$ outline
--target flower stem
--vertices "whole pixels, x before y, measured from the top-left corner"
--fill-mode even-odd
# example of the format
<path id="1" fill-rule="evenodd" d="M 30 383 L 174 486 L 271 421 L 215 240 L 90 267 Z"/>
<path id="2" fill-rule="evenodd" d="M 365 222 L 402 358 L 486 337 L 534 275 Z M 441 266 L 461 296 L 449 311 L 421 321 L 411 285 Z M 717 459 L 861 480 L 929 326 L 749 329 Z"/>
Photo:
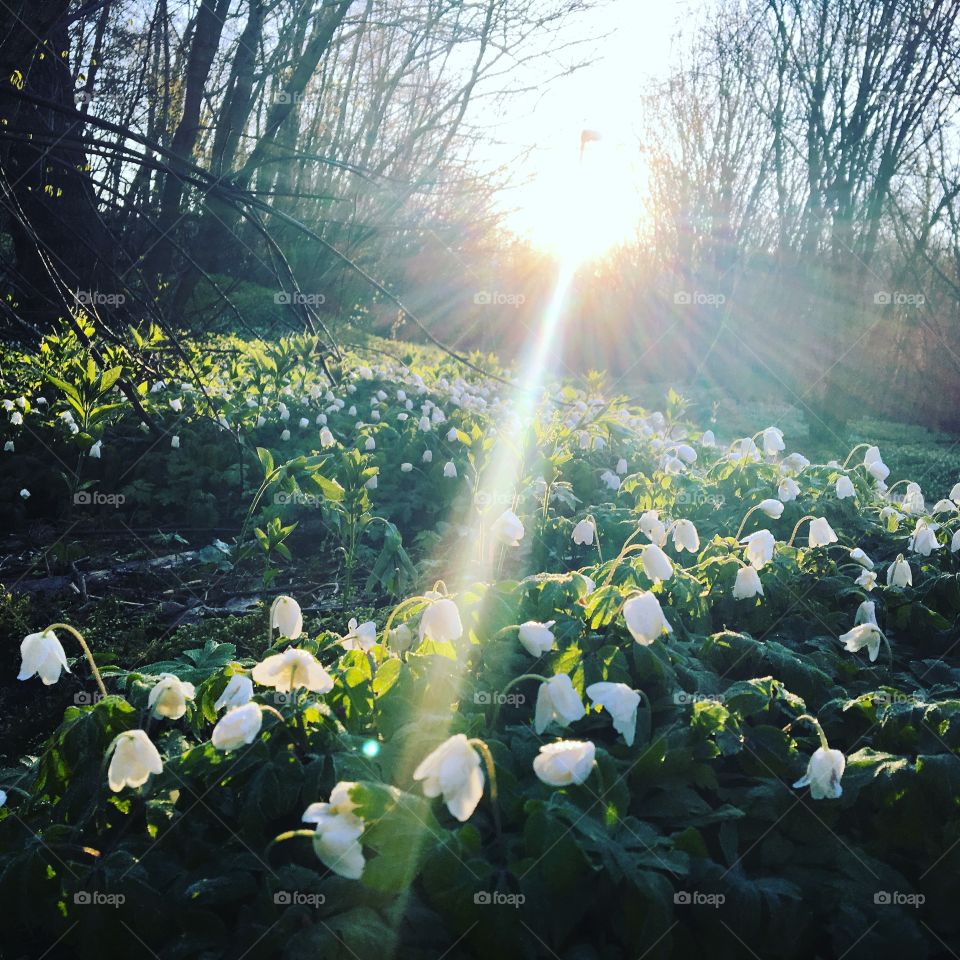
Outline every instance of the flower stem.
<path id="1" fill-rule="evenodd" d="M 495 729 L 499 716 L 501 706 L 509 690 L 521 682 L 528 679 L 535 679 L 544 682 L 548 682 L 546 677 L 533 673 L 525 673 L 514 678 L 504 687 L 495 703 L 491 726 Z"/>
<path id="2" fill-rule="evenodd" d="M 787 547 L 792 547 L 800 527 L 804 522 L 816 519 L 815 515 L 805 515 L 798 520 L 787 543 Z"/>
<path id="3" fill-rule="evenodd" d="M 473 738 L 467 742 L 478 750 L 483 758 L 487 771 L 490 784 L 490 798 L 493 811 L 497 839 L 499 844 L 502 836 L 502 830 L 498 800 L 497 782 L 495 766 L 491 751 L 483 739 Z"/>
<path id="4" fill-rule="evenodd" d="M 108 694 L 97 666 L 94 660 L 91 650 L 83 637 L 78 630 L 68 624 L 62 623 L 56 623 L 44 629 L 43 633 L 58 630 L 64 630 L 71 634 L 78 642 L 81 646 L 102 697 L 106 698 Z"/>
<path id="5" fill-rule="evenodd" d="M 791 727 L 798 722 L 805 721 L 814 727 L 819 737 L 822 749 L 829 750 L 829 745 L 827 739 L 820 723 L 816 718 L 808 714 L 802 714 L 784 728 L 786 731 L 790 731 Z"/>
<path id="6" fill-rule="evenodd" d="M 860 443 L 853 447 L 845 460 L 841 469 L 846 470 L 853 455 L 859 450 L 868 448 L 872 445 L 868 443 Z"/>
<path id="7" fill-rule="evenodd" d="M 741 535 L 748 518 L 757 510 L 760 508 L 760 504 L 756 504 L 747 511 L 742 520 L 735 535 L 734 539 L 739 541 Z"/>

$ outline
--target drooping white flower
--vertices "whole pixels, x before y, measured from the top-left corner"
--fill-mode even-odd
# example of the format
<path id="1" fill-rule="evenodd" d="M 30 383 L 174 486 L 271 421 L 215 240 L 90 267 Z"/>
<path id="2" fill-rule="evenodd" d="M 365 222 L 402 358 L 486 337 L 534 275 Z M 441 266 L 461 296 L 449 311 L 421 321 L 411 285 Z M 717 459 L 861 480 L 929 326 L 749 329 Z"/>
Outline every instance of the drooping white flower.
<path id="1" fill-rule="evenodd" d="M 951 552 L 956 553 L 960 548 L 960 529 L 956 530 L 951 538 L 950 549 Z"/>
<path id="2" fill-rule="evenodd" d="M 160 774 L 164 766 L 159 753 L 142 728 L 123 732 L 115 738 L 107 752 L 108 756 L 112 755 L 108 770 L 108 782 L 112 792 L 119 792 L 125 787 L 137 788 L 145 783 L 151 774 Z"/>
<path id="3" fill-rule="evenodd" d="M 816 800 L 823 799 L 836 799 L 842 795 L 841 779 L 845 768 L 845 757 L 841 751 L 827 748 L 821 746 L 811 755 L 805 775 L 794 784 L 794 788 L 801 788 L 809 785 L 811 798 Z"/>
<path id="4" fill-rule="evenodd" d="M 888 567 L 886 575 L 886 581 L 888 586 L 903 587 L 912 586 L 912 572 L 909 563 L 904 559 L 901 553 L 892 564 Z"/>
<path id="5" fill-rule="evenodd" d="M 29 499 L 31 495 L 29 490 L 26 488 L 22 488 L 19 492 L 20 497 L 25 500 Z"/>
<path id="6" fill-rule="evenodd" d="M 877 625 L 876 610 L 876 602 L 871 600 L 864 600 L 858 607 L 855 616 L 855 625 L 870 623 Z"/>
<path id="7" fill-rule="evenodd" d="M 482 796 L 484 781 L 480 755 L 463 733 L 452 736 L 428 755 L 416 768 L 412 777 L 418 781 L 423 781 L 422 788 L 425 796 L 432 798 L 442 795 L 449 811 L 459 822 L 465 822 L 474 812 Z"/>
<path id="8" fill-rule="evenodd" d="M 763 529 L 752 533 L 742 538 L 741 542 L 746 544 L 746 556 L 749 563 L 758 570 L 762 568 L 773 559 L 776 540 L 771 531 Z"/>
<path id="9" fill-rule="evenodd" d="M 655 583 L 671 579 L 673 572 L 673 563 L 657 543 L 649 543 L 643 550 L 641 554 L 641 560 L 646 576 Z"/>
<path id="10" fill-rule="evenodd" d="M 672 633 L 673 629 L 667 621 L 657 598 L 653 593 L 646 592 L 630 597 L 624 604 L 623 615 L 629 631 L 636 642 L 642 645 L 650 645 L 664 633 Z"/>
<path id="11" fill-rule="evenodd" d="M 101 459 L 102 441 L 98 440 L 89 448 L 88 455 L 92 458 L 97 459 Z"/>
<path id="12" fill-rule="evenodd" d="M 889 475 L 890 471 L 883 461 L 877 446 L 870 446 L 867 450 L 864 456 L 864 466 L 868 473 L 881 483 L 886 480 Z"/>
<path id="13" fill-rule="evenodd" d="M 758 506 L 759 510 L 774 519 L 779 519 L 782 515 L 784 511 L 784 506 L 782 501 L 778 499 L 769 498 L 761 501 Z"/>
<path id="14" fill-rule="evenodd" d="M 733 589 L 733 595 L 735 599 L 748 599 L 757 596 L 763 596 L 764 594 L 761 582 L 756 567 L 752 566 L 746 566 L 738 568 Z"/>
<path id="15" fill-rule="evenodd" d="M 424 609 L 419 626 L 419 637 L 421 641 L 426 637 L 438 643 L 451 642 L 459 639 L 463 633 L 463 628 L 458 608 L 453 600 L 435 595 L 426 594 L 433 601 Z"/>
<path id="16" fill-rule="evenodd" d="M 319 436 L 321 447 L 326 448 L 333 446 L 336 442 L 335 437 L 329 428 L 325 425 L 321 428 Z"/>
<path id="17" fill-rule="evenodd" d="M 524 536 L 524 526 L 522 522 L 512 510 L 506 510 L 492 523 L 491 530 L 494 537 L 503 544 L 510 546 L 519 546 L 519 542 Z"/>
<path id="18" fill-rule="evenodd" d="M 148 695 L 148 707 L 152 712 L 153 717 L 158 718 L 164 717 L 173 720 L 179 719 L 186 713 L 187 705 L 187 700 L 192 700 L 195 695 L 195 689 L 192 683 L 182 681 L 172 673 L 163 673 Z"/>
<path id="19" fill-rule="evenodd" d="M 533 621 L 527 621 L 519 627 L 518 634 L 520 642 L 530 655 L 538 657 L 555 648 L 555 638 L 551 628 L 555 625 L 555 621 L 551 620 L 544 623 Z"/>
<path id="20" fill-rule="evenodd" d="M 172 435 L 171 438 L 171 449 L 180 449 L 180 439 L 179 435 Z"/>
<path id="21" fill-rule="evenodd" d="M 744 460 L 759 461 L 761 456 L 756 444 L 752 438 L 747 437 L 739 439 L 732 444 L 728 458 L 733 461 L 740 461 Z"/>
<path id="22" fill-rule="evenodd" d="M 850 551 L 850 558 L 855 562 L 859 564 L 868 570 L 872 570 L 874 567 L 874 563 L 870 558 L 861 548 L 857 547 Z"/>
<path id="23" fill-rule="evenodd" d="M 583 784 L 588 778 L 594 764 L 595 754 L 595 745 L 589 741 L 560 741 L 541 746 L 538 755 L 533 762 L 534 773 L 541 781 L 549 786 L 560 787 Z"/>
<path id="24" fill-rule="evenodd" d="M 791 477 L 785 477 L 780 482 L 778 486 L 778 499 L 783 503 L 791 502 L 796 499 L 800 492 L 799 484 Z"/>
<path id="25" fill-rule="evenodd" d="M 605 470 L 601 475 L 600 479 L 609 490 L 616 491 L 619 489 L 621 482 L 620 477 L 615 473 L 609 470 Z"/>
<path id="26" fill-rule="evenodd" d="M 449 461 L 444 465 L 443 472 L 443 476 L 446 478 L 456 478 L 458 474 L 455 463 L 453 461 Z"/>
<path id="27" fill-rule="evenodd" d="M 907 485 L 906 491 L 901 504 L 901 509 L 906 513 L 916 515 L 925 513 L 925 501 L 919 484 L 912 482 Z"/>
<path id="28" fill-rule="evenodd" d="M 825 517 L 818 517 L 811 520 L 809 524 L 808 540 L 810 548 L 825 546 L 831 543 L 837 542 L 838 538 Z"/>
<path id="29" fill-rule="evenodd" d="M 908 546 L 917 553 L 926 557 L 941 546 L 936 537 L 935 531 L 937 526 L 920 519 L 917 523 L 913 532 L 908 542 Z"/>
<path id="30" fill-rule="evenodd" d="M 687 464 L 691 464 L 697 461 L 697 454 L 695 449 L 688 444 L 683 443 L 676 446 L 676 456 L 682 461 Z"/>
<path id="31" fill-rule="evenodd" d="M 357 650 L 367 653 L 376 645 L 377 633 L 375 622 L 370 621 L 359 624 L 356 618 L 351 618 L 348 624 L 348 633 L 338 641 L 347 650 Z"/>
<path id="32" fill-rule="evenodd" d="M 628 470 L 628 466 L 626 458 L 620 458 L 616 466 L 616 470 L 617 474 L 622 476 L 626 474 Z"/>
<path id="33" fill-rule="evenodd" d="M 762 434 L 762 441 L 765 454 L 771 455 L 779 452 L 785 449 L 782 430 L 772 426 L 765 429 Z"/>
<path id="34" fill-rule="evenodd" d="M 431 463 L 433 459 L 433 454 L 432 450 L 427 449 L 429 450 L 425 450 L 422 456 L 422 463 Z"/>
<path id="35" fill-rule="evenodd" d="M 230 751 L 253 742 L 259 734 L 262 726 L 263 716 L 260 706 L 252 701 L 230 709 L 222 716 L 213 728 L 211 738 L 213 746 L 219 751 Z"/>
<path id="36" fill-rule="evenodd" d="M 946 499 L 941 499 L 935 503 L 931 511 L 932 514 L 947 513 L 953 513 L 957 511 L 957 505 L 952 500 Z"/>
<path id="37" fill-rule="evenodd" d="M 412 472 L 413 468 L 413 464 L 409 462 L 404 462 L 400 464 L 400 469 L 402 473 L 407 473 Z"/>
<path id="38" fill-rule="evenodd" d="M 623 736 L 627 745 L 632 747 L 635 737 L 638 707 L 640 702 L 640 694 L 624 683 L 604 682 L 597 682 L 586 688 L 586 693 L 593 703 L 605 708 L 612 715 L 614 728 Z"/>
<path id="39" fill-rule="evenodd" d="M 810 465 L 810 460 L 798 452 L 794 452 L 783 459 L 780 464 L 780 469 L 781 475 L 785 477 L 796 476 Z"/>
<path id="40" fill-rule="evenodd" d="M 537 733 L 541 734 L 551 722 L 555 721 L 563 727 L 582 718 L 585 714 L 585 709 L 579 695 L 574 688 L 568 674 L 558 674 L 540 685 L 536 704 L 534 726 Z"/>
<path id="41" fill-rule="evenodd" d="M 315 824 L 314 849 L 319 859 L 326 867 L 344 878 L 356 880 L 361 878 L 365 863 L 360 839 L 365 828 L 363 820 L 353 811 L 357 808 L 350 798 L 350 791 L 357 785 L 351 782 L 339 782 L 331 793 L 329 802 L 312 803 L 302 815 L 302 822 Z"/>
<path id="42" fill-rule="evenodd" d="M 226 686 L 214 705 L 214 710 L 219 711 L 225 707 L 230 708 L 242 706 L 248 703 L 252 698 L 254 690 L 252 680 L 245 674 L 238 673 L 231 676 Z"/>
<path id="43" fill-rule="evenodd" d="M 573 528 L 572 537 L 574 543 L 580 545 L 585 545 L 589 546 L 593 544 L 596 531 L 596 526 L 592 519 L 587 518 L 579 521 Z"/>
<path id="44" fill-rule="evenodd" d="M 333 690 L 334 680 L 315 657 L 307 651 L 294 648 L 289 648 L 281 653 L 272 655 L 253 667 L 252 672 L 252 679 L 260 685 L 274 688 L 279 692 L 288 692 L 296 688 L 303 688 L 323 695 Z"/>
<path id="45" fill-rule="evenodd" d="M 27 635 L 21 643 L 20 648 L 22 663 L 17 679 L 26 680 L 38 675 L 44 685 L 51 685 L 57 682 L 60 676 L 61 670 L 70 673 L 62 643 L 51 629 L 44 632 Z"/>
<path id="46" fill-rule="evenodd" d="M 839 500 L 855 497 L 855 488 L 849 476 L 845 475 L 841 475 L 837 480 L 835 486 L 836 495 Z"/>
<path id="47" fill-rule="evenodd" d="M 855 583 L 860 586 L 868 592 L 873 590 L 876 585 L 877 579 L 876 573 L 871 570 L 864 569 L 856 579 Z"/>
<path id="48" fill-rule="evenodd" d="M 291 434 L 289 429 L 284 429 L 281 434 L 280 439 L 285 442 L 290 440 Z"/>
<path id="49" fill-rule="evenodd" d="M 659 517 L 658 511 L 654 510 L 648 510 L 641 515 L 639 522 L 639 526 L 640 530 L 648 539 L 652 543 L 662 547 L 667 541 L 667 527 Z"/>
<path id="50" fill-rule="evenodd" d="M 297 639 L 302 632 L 303 626 L 302 610 L 296 600 L 286 595 L 278 595 L 271 606 L 270 617 L 271 631 L 275 629 L 283 636 L 293 640 Z"/>
<path id="51" fill-rule="evenodd" d="M 714 433 L 712 430 L 706 430 L 701 437 L 700 442 L 703 447 L 710 448 L 716 446 L 716 441 Z"/>
<path id="52" fill-rule="evenodd" d="M 689 519 L 681 519 L 674 522 L 672 535 L 674 548 L 680 553 L 685 549 L 694 554 L 699 550 L 700 542 L 699 536 L 695 525 Z"/>

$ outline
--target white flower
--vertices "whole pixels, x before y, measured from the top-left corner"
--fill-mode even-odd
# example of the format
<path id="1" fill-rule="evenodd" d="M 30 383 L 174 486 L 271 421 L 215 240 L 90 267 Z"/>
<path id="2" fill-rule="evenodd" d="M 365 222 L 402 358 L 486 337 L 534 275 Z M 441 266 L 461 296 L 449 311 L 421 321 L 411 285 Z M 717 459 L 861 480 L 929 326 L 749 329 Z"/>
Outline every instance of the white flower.
<path id="1" fill-rule="evenodd" d="M 855 626 L 839 638 L 847 651 L 857 652 L 866 646 L 868 651 L 870 662 L 876 661 L 879 651 L 882 634 L 878 626 L 874 623 L 863 623 Z"/>
<path id="2" fill-rule="evenodd" d="M 935 503 L 931 511 L 932 514 L 945 513 L 952 513 L 956 511 L 957 507 L 952 500 L 946 499 L 941 499 Z"/>
<path id="3" fill-rule="evenodd" d="M 162 772 L 163 766 L 159 752 L 142 729 L 136 729 L 122 733 L 114 739 L 107 752 L 108 757 L 112 752 L 112 757 L 108 770 L 108 783 L 112 791 L 119 792 L 125 787 L 137 788 L 143 785 L 151 774 L 158 774 Z"/>
<path id="4" fill-rule="evenodd" d="M 44 685 L 57 683 L 62 670 L 70 673 L 64 649 L 60 641 L 51 629 L 41 633 L 31 634 L 25 637 L 20 646 L 22 664 L 17 680 L 27 680 L 38 674 Z"/>
<path id="5" fill-rule="evenodd" d="M 929 556 L 932 551 L 941 548 L 935 534 L 936 525 L 931 525 L 920 519 L 917 523 L 908 543 L 909 547 L 922 556 Z"/>
<path id="6" fill-rule="evenodd" d="M 612 715 L 614 727 L 623 737 L 628 746 L 632 746 L 635 737 L 638 707 L 640 702 L 640 694 L 624 683 L 598 682 L 586 688 L 587 696 L 595 703 L 606 709 Z"/>
<path id="7" fill-rule="evenodd" d="M 169 404 L 170 408 L 175 412 L 182 412 L 182 402 L 180 398 L 175 398 L 171 400 L 170 399 Z"/>
<path id="8" fill-rule="evenodd" d="M 544 623 L 533 621 L 527 621 L 519 627 L 518 635 L 520 642 L 531 656 L 537 657 L 555 648 L 555 638 L 551 629 L 556 622 L 552 620 Z"/>
<path id="9" fill-rule="evenodd" d="M 629 631 L 636 642 L 642 645 L 650 645 L 665 632 L 672 633 L 673 629 L 666 620 L 657 597 L 652 593 L 646 592 L 630 597 L 624 604 L 623 615 Z"/>
<path id="10" fill-rule="evenodd" d="M 228 710 L 215 725 L 211 737 L 213 746 L 218 750 L 229 751 L 251 743 L 258 735 L 262 727 L 263 715 L 259 705 L 252 701 Z"/>
<path id="11" fill-rule="evenodd" d="M 31 495 L 29 490 L 26 488 L 22 488 L 19 492 L 20 497 L 25 500 L 30 498 Z"/>
<path id="12" fill-rule="evenodd" d="M 377 488 L 378 484 L 378 474 L 373 474 L 364 484 L 364 488 L 372 490 Z"/>
<path id="13" fill-rule="evenodd" d="M 573 687 L 570 677 L 566 674 L 558 674 L 540 685 L 535 710 L 534 728 L 537 733 L 541 734 L 551 722 L 555 721 L 561 725 L 567 725 L 585 716 L 585 709 L 579 695 Z"/>
<path id="14" fill-rule="evenodd" d="M 729 455 L 729 459 L 736 461 L 745 460 L 760 461 L 760 453 L 753 439 L 748 437 L 739 439 L 732 444 Z"/>
<path id="15" fill-rule="evenodd" d="M 772 426 L 765 429 L 762 434 L 762 440 L 764 452 L 769 455 L 779 452 L 785 449 L 782 430 Z"/>
<path id="16" fill-rule="evenodd" d="M 365 439 L 364 448 L 367 451 L 373 451 L 376 447 L 376 443 L 374 437 L 369 436 Z"/>
<path id="17" fill-rule="evenodd" d="M 951 538 L 950 551 L 956 553 L 960 548 L 960 529 L 956 530 Z"/>
<path id="18" fill-rule="evenodd" d="M 89 448 L 88 455 L 92 458 L 97 459 L 101 459 L 102 441 L 98 440 Z"/>
<path id="19" fill-rule="evenodd" d="M 431 463 L 433 459 L 433 451 L 429 450 L 425 450 L 422 456 L 422 463 Z"/>
<path id="20" fill-rule="evenodd" d="M 836 799 L 842 795 L 841 779 L 845 766 L 845 758 L 842 751 L 819 747 L 812 755 L 808 763 L 806 774 L 792 786 L 799 788 L 809 785 L 812 799 Z"/>
<path id="21" fill-rule="evenodd" d="M 628 466 L 627 462 L 625 458 L 620 458 L 616 466 L 616 473 L 621 476 L 626 474 L 628 470 Z"/>
<path id="22" fill-rule="evenodd" d="M 319 437 L 321 446 L 325 448 L 335 445 L 336 441 L 331 431 L 327 426 L 323 426 L 320 431 Z"/>
<path id="23" fill-rule="evenodd" d="M 782 476 L 796 476 L 810 465 L 810 461 L 800 453 L 794 452 L 783 459 L 780 464 L 780 471 Z"/>
<path id="24" fill-rule="evenodd" d="M 850 558 L 868 570 L 872 570 L 874 567 L 874 563 L 869 557 L 861 548 L 857 547 L 850 551 Z"/>
<path id="25" fill-rule="evenodd" d="M 765 529 L 754 532 L 748 535 L 740 541 L 746 545 L 746 556 L 750 564 L 758 570 L 762 568 L 772 560 L 776 542 L 775 538 L 771 532 Z"/>
<path id="26" fill-rule="evenodd" d="M 226 686 L 214 705 L 214 710 L 219 711 L 225 707 L 230 708 L 242 706 L 248 703 L 253 695 L 253 684 L 250 678 L 244 674 L 238 674 L 231 676 Z"/>
<path id="27" fill-rule="evenodd" d="M 430 418 L 426 416 L 422 416 L 419 421 L 418 425 L 418 429 L 423 432 L 429 432 L 431 429 L 431 423 Z"/>
<path id="28" fill-rule="evenodd" d="M 296 600 L 286 595 L 279 595 L 272 604 L 270 614 L 270 627 L 279 631 L 280 635 L 292 639 L 297 639 L 303 631 L 303 621 L 301 609 Z"/>
<path id="29" fill-rule="evenodd" d="M 880 513 L 880 517 L 885 523 L 888 532 L 895 532 L 899 527 L 900 522 L 905 516 L 890 505 L 881 509 Z"/>
<path id="30" fill-rule="evenodd" d="M 754 566 L 747 566 L 738 568 L 733 589 L 733 595 L 735 599 L 748 599 L 757 596 L 764 596 L 762 585 L 757 570 Z"/>
<path id="31" fill-rule="evenodd" d="M 782 515 L 784 511 L 784 506 L 782 501 L 778 499 L 769 498 L 761 501 L 758 507 L 761 512 L 774 519 L 779 519 Z"/>
<path id="32" fill-rule="evenodd" d="M 602 473 L 600 478 L 607 488 L 613 491 L 617 491 L 619 489 L 621 482 L 620 477 L 615 473 L 609 470 L 606 470 Z"/>
<path id="33" fill-rule="evenodd" d="M 714 432 L 711 430 L 706 430 L 701 437 L 700 442 L 703 447 L 714 447 L 716 443 Z"/>
<path id="34" fill-rule="evenodd" d="M 796 499 L 800 492 L 799 484 L 791 477 L 787 477 L 782 479 L 778 486 L 778 498 L 782 503 L 790 502 Z"/>
<path id="35" fill-rule="evenodd" d="M 925 501 L 920 487 L 917 483 L 911 482 L 907 486 L 905 495 L 901 504 L 901 508 L 905 513 L 912 514 L 921 514 L 925 512 Z"/>
<path id="36" fill-rule="evenodd" d="M 432 798 L 442 795 L 449 811 L 460 823 L 468 820 L 475 810 L 482 796 L 484 781 L 480 756 L 463 733 L 452 736 L 428 755 L 414 771 L 413 778 L 418 781 L 423 781 L 422 787 L 425 797 Z"/>
<path id="37" fill-rule="evenodd" d="M 171 449 L 180 449 L 180 439 L 179 435 L 172 435 L 171 438 Z"/>
<path id="38" fill-rule="evenodd" d="M 463 628 L 458 609 L 453 600 L 427 594 L 432 602 L 424 609 L 419 626 L 419 637 L 421 641 L 426 637 L 438 643 L 451 642 L 459 639 L 463 633 Z"/>
<path id="39" fill-rule="evenodd" d="M 855 583 L 860 586 L 868 592 L 872 590 L 876 585 L 877 579 L 876 573 L 870 570 L 864 569 L 856 579 Z"/>
<path id="40" fill-rule="evenodd" d="M 376 644 L 377 631 L 375 622 L 369 621 L 359 625 L 356 618 L 351 618 L 348 624 L 348 633 L 338 641 L 347 650 L 359 650 L 365 653 L 370 651 Z"/>
<path id="41" fill-rule="evenodd" d="M 15 452 L 15 445 L 13 440 L 7 440 L 4 444 L 4 452 Z"/>
<path id="42" fill-rule="evenodd" d="M 396 627 L 391 629 L 388 635 L 387 641 L 390 649 L 395 653 L 400 654 L 410 649 L 412 645 L 413 638 L 413 634 L 409 626 L 405 622 Z"/>
<path id="43" fill-rule="evenodd" d="M 365 863 L 360 838 L 364 830 L 364 821 L 354 813 L 355 805 L 350 798 L 350 792 L 357 784 L 350 782 L 339 782 L 331 793 L 329 802 L 312 803 L 302 815 L 302 822 L 315 824 L 314 849 L 319 859 L 328 869 L 348 879 L 361 879 Z"/>
<path id="44" fill-rule="evenodd" d="M 882 460 L 878 447 L 874 446 L 870 446 L 867 450 L 864 456 L 864 466 L 868 473 L 881 483 L 886 480 L 890 473 L 889 469 Z"/>
<path id="45" fill-rule="evenodd" d="M 402 473 L 407 473 L 412 472 L 413 468 L 413 464 L 409 462 L 404 462 L 400 464 L 400 469 Z"/>
<path id="46" fill-rule="evenodd" d="M 646 576 L 655 583 L 670 579 L 673 573 L 673 564 L 658 544 L 651 543 L 644 548 L 641 556 L 641 560 Z"/>
<path id="47" fill-rule="evenodd" d="M 6 805 L 8 796 L 5 790 L 0 789 L 0 808 Z"/>
<path id="48" fill-rule="evenodd" d="M 652 543 L 662 547 L 667 542 L 667 531 L 666 526 L 659 518 L 658 511 L 654 510 L 648 510 L 641 515 L 639 522 L 639 526 L 640 530 L 648 539 Z"/>
<path id="49" fill-rule="evenodd" d="M 595 753 L 595 745 L 589 741 L 560 741 L 542 746 L 533 762 L 534 772 L 541 781 L 549 786 L 560 787 L 583 784 L 589 776 L 594 763 Z"/>
<path id="50" fill-rule="evenodd" d="M 820 517 L 811 520 L 809 525 L 808 540 L 810 548 L 829 545 L 831 543 L 837 542 L 838 538 L 825 517 Z"/>
<path id="51" fill-rule="evenodd" d="M 864 600 L 858 607 L 855 616 L 855 624 L 871 623 L 877 626 L 876 611 L 876 601 Z"/>
<path id="52" fill-rule="evenodd" d="M 296 688 L 302 687 L 317 693 L 325 694 L 332 690 L 334 683 L 333 679 L 315 657 L 307 651 L 294 648 L 289 648 L 281 653 L 272 655 L 253 667 L 252 677 L 255 682 L 261 685 L 274 688 L 279 692 L 288 692 Z"/>
<path id="53" fill-rule="evenodd" d="M 698 533 L 694 524 L 689 519 L 682 519 L 675 522 L 672 534 L 674 547 L 679 553 L 685 549 L 694 554 L 699 550 L 700 542 Z"/>
<path id="54" fill-rule="evenodd" d="M 892 564 L 887 568 L 886 581 L 888 586 L 904 587 L 908 586 L 912 586 L 912 572 L 909 563 L 904 559 L 901 553 Z"/>
<path id="55" fill-rule="evenodd" d="M 195 689 L 193 684 L 182 681 L 172 673 L 162 673 L 158 681 L 151 690 L 148 697 L 148 708 L 152 710 L 153 717 L 158 718 L 165 717 L 172 720 L 180 719 L 186 712 L 186 701 L 194 699 Z"/>
<path id="56" fill-rule="evenodd" d="M 444 465 L 443 472 L 443 476 L 446 478 L 455 478 L 458 476 L 456 466 L 453 461 L 449 461 Z"/>
<path id="57" fill-rule="evenodd" d="M 575 544 L 589 546 L 593 544 L 596 531 L 596 526 L 592 519 L 587 518 L 580 521 L 573 527 L 572 538 Z"/>
<path id="58" fill-rule="evenodd" d="M 494 537 L 501 542 L 509 546 L 519 546 L 520 541 L 524 536 L 524 525 L 512 510 L 505 510 L 493 523 L 491 529 Z"/>
<path id="59" fill-rule="evenodd" d="M 289 429 L 284 429 L 281 434 L 280 439 L 285 442 L 289 440 L 291 435 Z"/>
<path id="60" fill-rule="evenodd" d="M 849 476 L 845 475 L 841 475 L 837 480 L 835 486 L 836 495 L 838 499 L 843 499 L 855 497 L 855 489 Z"/>

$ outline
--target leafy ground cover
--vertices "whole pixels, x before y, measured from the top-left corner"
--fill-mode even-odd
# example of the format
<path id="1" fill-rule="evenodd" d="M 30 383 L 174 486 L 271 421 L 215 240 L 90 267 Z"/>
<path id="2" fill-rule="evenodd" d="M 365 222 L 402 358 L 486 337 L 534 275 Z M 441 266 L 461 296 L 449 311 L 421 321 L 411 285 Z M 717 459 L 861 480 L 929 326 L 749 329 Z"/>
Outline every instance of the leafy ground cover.
<path id="1" fill-rule="evenodd" d="M 887 428 L 892 447 L 852 443 L 815 463 L 797 451 L 786 417 L 726 429 L 722 407 L 699 423 L 673 392 L 660 410 L 641 408 L 595 389 L 513 387 L 403 345 L 391 357 L 354 351 L 326 378 L 309 337 L 267 344 L 217 337 L 176 358 L 161 335 L 141 334 L 158 376 L 141 383 L 123 355 L 93 355 L 67 333 L 36 354 L 4 358 L 4 598 L 0 613 L 5 659 L 0 875 L 9 955 L 91 957 L 146 950 L 159 957 L 682 957 L 703 949 L 718 957 L 939 956 L 960 938 L 952 888 L 960 863 L 960 678 L 957 625 L 960 476 L 948 442 L 874 424 L 856 425 L 866 442 Z"/>

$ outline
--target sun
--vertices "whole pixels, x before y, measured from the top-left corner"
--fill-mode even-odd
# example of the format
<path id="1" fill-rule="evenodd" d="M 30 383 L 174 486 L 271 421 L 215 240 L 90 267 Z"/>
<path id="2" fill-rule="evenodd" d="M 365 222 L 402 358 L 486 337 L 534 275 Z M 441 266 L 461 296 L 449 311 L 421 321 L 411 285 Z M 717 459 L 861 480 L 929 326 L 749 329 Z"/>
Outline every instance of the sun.
<path id="1" fill-rule="evenodd" d="M 637 237 L 645 220 L 646 168 L 639 145 L 607 138 L 603 132 L 584 130 L 580 135 L 543 152 L 543 161 L 537 174 L 517 189 L 513 197 L 514 208 L 508 217 L 508 226 L 539 250 L 553 255 L 566 264 L 577 264 L 602 257 L 616 247 Z"/>

